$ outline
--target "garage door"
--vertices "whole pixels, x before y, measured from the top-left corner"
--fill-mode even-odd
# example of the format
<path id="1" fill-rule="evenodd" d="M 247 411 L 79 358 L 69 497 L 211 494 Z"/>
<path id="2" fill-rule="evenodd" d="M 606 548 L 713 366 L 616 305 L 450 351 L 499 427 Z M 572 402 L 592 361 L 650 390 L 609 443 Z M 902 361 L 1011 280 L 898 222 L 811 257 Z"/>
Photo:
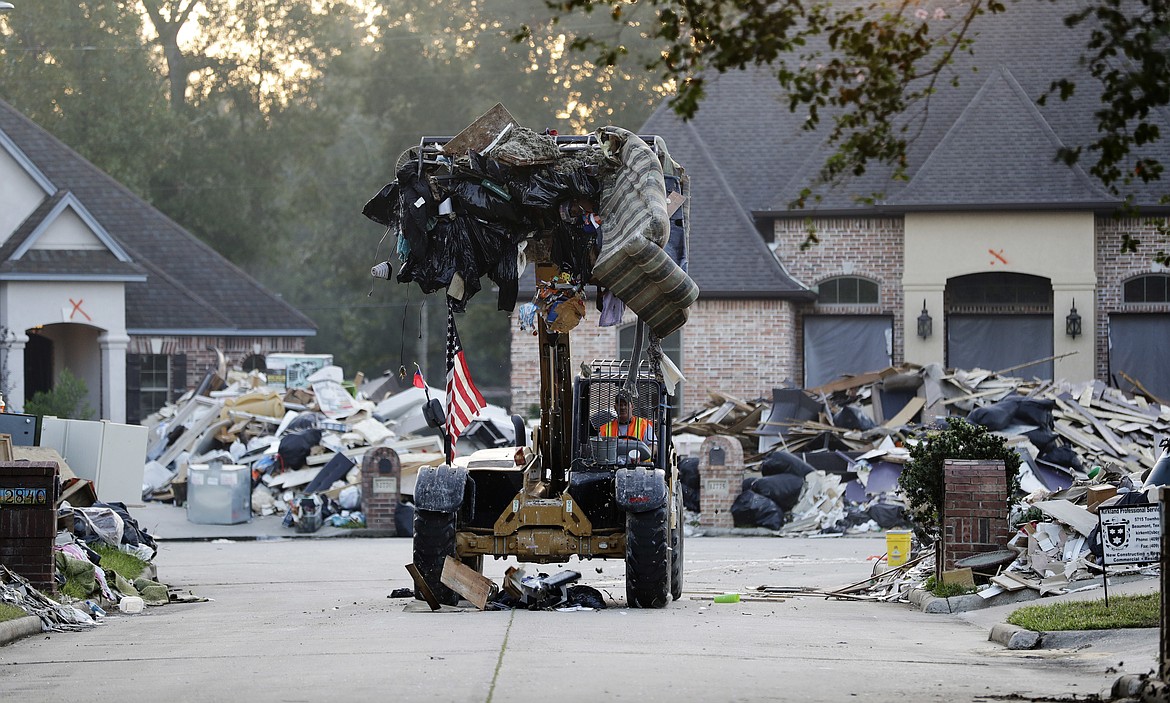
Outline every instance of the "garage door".
<path id="1" fill-rule="evenodd" d="M 1170 400 L 1170 364 L 1167 360 L 1170 349 L 1170 315 L 1136 314 L 1112 314 L 1109 321 L 1110 329 L 1110 347 L 1109 352 L 1110 372 L 1117 385 L 1126 390 L 1133 390 L 1132 386 L 1121 377 L 1121 372 L 1140 382 L 1147 391 L 1163 400 Z"/>
<path id="2" fill-rule="evenodd" d="M 1050 315 L 950 315 L 947 319 L 947 366 L 962 369 L 979 368 L 992 371 L 999 371 L 1053 356 L 1053 324 Z M 1028 378 L 1052 379 L 1053 362 L 1049 360 L 1014 371 L 1010 375 Z"/>
<path id="3" fill-rule="evenodd" d="M 804 360 L 805 372 L 804 387 L 809 388 L 821 385 L 847 374 L 858 374 L 887 368 L 891 363 L 891 347 L 893 318 L 885 316 L 806 316 L 804 320 Z"/>

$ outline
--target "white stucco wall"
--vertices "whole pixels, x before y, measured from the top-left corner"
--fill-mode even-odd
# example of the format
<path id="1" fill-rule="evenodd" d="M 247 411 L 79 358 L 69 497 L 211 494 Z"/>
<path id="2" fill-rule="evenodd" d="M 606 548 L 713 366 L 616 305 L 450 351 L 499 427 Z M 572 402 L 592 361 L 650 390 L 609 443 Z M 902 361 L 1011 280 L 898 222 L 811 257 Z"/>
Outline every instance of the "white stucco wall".
<path id="1" fill-rule="evenodd" d="M 1094 214 L 1090 213 L 1064 212 L 1042 213 L 908 213 L 905 217 L 905 265 L 903 276 L 905 299 L 903 334 L 906 361 L 921 364 L 944 361 L 944 336 L 940 328 L 926 341 L 916 336 L 916 322 L 924 301 L 937 327 L 943 318 L 943 298 L 948 278 L 976 273 L 1009 272 L 1041 276 L 1051 280 L 1054 300 L 1053 354 L 1077 353 L 1054 362 L 1054 378 L 1078 381 L 1094 378 L 1095 268 Z M 1064 320 L 1074 301 L 1083 323 L 1083 334 L 1074 340 L 1065 334 Z"/>
<path id="2" fill-rule="evenodd" d="M 0 243 L 6 240 L 15 230 L 36 208 L 47 196 L 37 183 L 12 156 L 7 150 L 0 146 Z"/>
<path id="3" fill-rule="evenodd" d="M 25 400 L 23 352 L 31 330 L 43 334 L 54 342 L 54 375 L 65 367 L 86 382 L 90 392 L 90 404 L 100 417 L 117 422 L 125 422 L 125 351 L 129 340 L 125 327 L 125 306 L 123 284 L 119 282 L 19 282 L 0 284 L 0 319 L 10 332 L 12 342 L 4 361 L 7 377 L 3 385 L 8 389 L 8 402 L 15 409 L 21 409 Z"/>

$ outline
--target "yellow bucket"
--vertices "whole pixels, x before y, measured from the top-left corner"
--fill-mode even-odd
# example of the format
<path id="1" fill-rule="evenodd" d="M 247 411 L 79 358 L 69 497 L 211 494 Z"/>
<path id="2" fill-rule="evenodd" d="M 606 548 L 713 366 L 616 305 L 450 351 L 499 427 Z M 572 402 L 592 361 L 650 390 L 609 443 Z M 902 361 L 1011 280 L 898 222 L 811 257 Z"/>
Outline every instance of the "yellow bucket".
<path id="1" fill-rule="evenodd" d="M 911 548 L 911 530 L 891 530 L 886 532 L 887 558 L 887 564 L 891 567 L 899 567 L 906 563 L 910 556 Z"/>

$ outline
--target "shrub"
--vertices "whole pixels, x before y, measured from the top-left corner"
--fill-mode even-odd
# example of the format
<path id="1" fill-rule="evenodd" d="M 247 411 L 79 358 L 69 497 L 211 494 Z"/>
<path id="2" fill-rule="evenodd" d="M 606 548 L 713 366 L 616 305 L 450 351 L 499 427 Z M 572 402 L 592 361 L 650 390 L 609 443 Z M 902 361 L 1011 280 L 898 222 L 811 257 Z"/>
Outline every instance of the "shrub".
<path id="1" fill-rule="evenodd" d="M 43 416 L 47 415 L 63 418 L 88 420 L 93 418 L 94 412 L 85 401 L 88 394 L 88 388 L 84 381 L 74 376 L 69 369 L 63 369 L 55 382 L 53 389 L 36 393 L 25 403 L 24 412 L 34 415 Z"/>
<path id="2" fill-rule="evenodd" d="M 910 449 L 910 460 L 903 469 L 899 482 L 903 494 L 919 525 L 937 535 L 941 528 L 941 517 L 945 499 L 944 476 L 944 464 L 947 459 L 980 460 L 1002 460 L 1007 474 L 1007 494 L 1003 497 L 1007 503 L 1019 488 L 1018 469 L 1022 459 L 1015 451 L 1007 447 L 1004 438 L 991 433 L 986 429 L 958 417 L 946 419 L 947 428 L 927 433 L 924 439 Z"/>

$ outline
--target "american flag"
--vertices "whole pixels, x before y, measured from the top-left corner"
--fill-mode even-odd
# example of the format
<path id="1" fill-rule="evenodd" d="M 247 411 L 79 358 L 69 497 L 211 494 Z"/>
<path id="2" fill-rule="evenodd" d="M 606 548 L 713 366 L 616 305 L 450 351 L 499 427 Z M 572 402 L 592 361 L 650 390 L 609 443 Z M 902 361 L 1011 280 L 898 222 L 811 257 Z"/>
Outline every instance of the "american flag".
<path id="1" fill-rule="evenodd" d="M 456 328 L 454 312 L 449 309 L 448 314 L 446 366 L 447 370 L 446 387 L 447 410 L 446 415 L 446 430 L 450 443 L 450 455 L 447 461 L 453 461 L 456 439 L 468 426 L 479 412 L 486 407 L 486 403 L 473 382 L 467 366 Z"/>

